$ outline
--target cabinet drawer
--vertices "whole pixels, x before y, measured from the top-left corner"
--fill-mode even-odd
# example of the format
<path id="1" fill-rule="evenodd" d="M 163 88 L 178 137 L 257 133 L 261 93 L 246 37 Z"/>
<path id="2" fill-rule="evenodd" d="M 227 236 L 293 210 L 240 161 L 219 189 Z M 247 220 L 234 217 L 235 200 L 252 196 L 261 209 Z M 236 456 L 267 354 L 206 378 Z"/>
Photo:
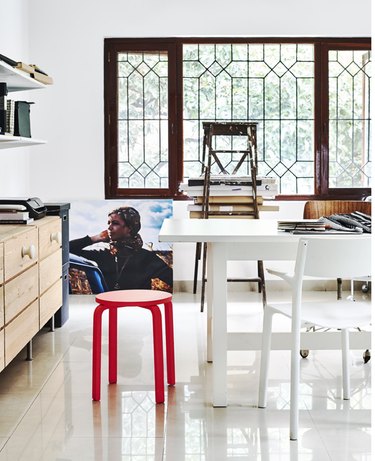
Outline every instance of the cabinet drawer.
<path id="1" fill-rule="evenodd" d="M 49 255 L 53 253 L 61 247 L 61 222 L 60 218 L 57 218 L 39 227 L 39 259 L 43 259 Z"/>
<path id="2" fill-rule="evenodd" d="M 6 281 L 13 277 L 27 268 L 34 264 L 38 257 L 38 230 L 34 227 L 27 231 L 14 236 L 4 242 L 4 280 Z"/>
<path id="3" fill-rule="evenodd" d="M 5 324 L 10 321 L 29 304 L 33 301 L 38 298 L 38 266 L 34 264 L 34 266 L 4 285 L 5 316 Z"/>
<path id="4" fill-rule="evenodd" d="M 40 298 L 40 305 L 39 303 L 40 311 L 40 328 L 42 328 L 46 323 L 62 305 L 62 283 L 61 279 L 47 290 Z"/>
<path id="5" fill-rule="evenodd" d="M 3 257 L 4 254 L 3 243 L 0 243 L 0 286 L 3 283 L 4 277 Z"/>
<path id="6" fill-rule="evenodd" d="M 39 267 L 39 272 L 40 284 L 39 293 L 42 294 L 58 280 L 62 277 L 62 254 L 61 249 L 48 257 L 40 262 Z"/>
<path id="7" fill-rule="evenodd" d="M 2 286 L 0 286 L 0 327 L 1 329 L 4 325 L 4 287 Z"/>
<path id="8" fill-rule="evenodd" d="M 5 328 L 5 365 L 8 365 L 11 361 L 34 336 L 39 330 L 39 312 L 38 301 L 36 300 L 7 326 Z"/>

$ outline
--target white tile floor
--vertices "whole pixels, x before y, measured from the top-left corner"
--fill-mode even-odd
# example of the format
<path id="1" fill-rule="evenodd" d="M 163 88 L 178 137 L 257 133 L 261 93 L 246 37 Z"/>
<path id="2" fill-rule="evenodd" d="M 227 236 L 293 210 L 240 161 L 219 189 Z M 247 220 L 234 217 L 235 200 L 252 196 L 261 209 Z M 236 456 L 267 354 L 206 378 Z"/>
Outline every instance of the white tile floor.
<path id="1" fill-rule="evenodd" d="M 205 362 L 205 316 L 199 312 L 198 298 L 185 293 L 174 296 L 176 363 L 177 386 L 166 389 L 166 404 L 154 405 L 151 318 L 143 309 L 131 308 L 119 316 L 119 377 L 117 385 L 106 385 L 106 350 L 103 355 L 102 401 L 93 403 L 91 399 L 91 346 L 93 297 L 71 296 L 70 321 L 52 333 L 45 329 L 34 340 L 34 360 L 26 363 L 23 352 L 0 375 L 0 460 L 59 461 L 75 460 L 116 461 L 201 461 L 242 460 L 282 461 L 371 460 L 370 422 L 370 362 L 364 366 L 361 351 L 352 352 L 352 397 L 349 403 L 341 400 L 340 356 L 339 352 L 311 352 L 308 359 L 302 361 L 302 381 L 300 439 L 298 443 L 288 440 L 288 386 L 289 360 L 287 351 L 272 352 L 269 400 L 269 407 L 265 410 L 256 409 L 260 352 L 229 352 L 228 357 L 228 384 L 229 406 L 224 409 L 213 409 L 210 404 L 211 366 Z M 231 293 L 229 328 L 235 331 L 237 327 L 250 331 L 260 329 L 261 309 L 257 293 Z"/>

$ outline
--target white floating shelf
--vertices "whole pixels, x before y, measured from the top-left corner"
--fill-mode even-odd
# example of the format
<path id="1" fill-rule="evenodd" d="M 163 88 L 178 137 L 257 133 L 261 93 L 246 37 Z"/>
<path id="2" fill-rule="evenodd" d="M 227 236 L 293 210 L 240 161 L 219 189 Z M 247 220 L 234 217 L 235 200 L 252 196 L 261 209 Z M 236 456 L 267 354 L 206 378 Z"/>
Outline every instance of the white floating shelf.
<path id="1" fill-rule="evenodd" d="M 5 149 L 19 147 L 34 146 L 32 145 L 45 144 L 46 142 L 47 141 L 30 138 L 14 136 L 0 135 L 0 149 Z"/>
<path id="2" fill-rule="evenodd" d="M 13 67 L 2 61 L 0 61 L 0 82 L 4 82 L 8 84 L 7 85 L 8 92 L 21 91 L 25 90 L 40 89 L 45 88 L 46 85 L 32 78 L 25 72 L 19 70 Z"/>

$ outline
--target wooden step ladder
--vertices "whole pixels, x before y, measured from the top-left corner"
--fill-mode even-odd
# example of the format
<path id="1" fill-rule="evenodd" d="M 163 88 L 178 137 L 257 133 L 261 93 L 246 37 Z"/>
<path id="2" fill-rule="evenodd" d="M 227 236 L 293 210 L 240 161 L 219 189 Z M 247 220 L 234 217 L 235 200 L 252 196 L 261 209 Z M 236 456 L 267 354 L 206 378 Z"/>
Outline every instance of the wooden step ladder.
<path id="1" fill-rule="evenodd" d="M 257 123 L 251 122 L 203 122 L 204 137 L 203 140 L 202 173 L 204 177 L 202 204 L 202 215 L 203 219 L 209 219 L 217 214 L 210 209 L 210 185 L 213 166 L 216 166 L 217 173 L 224 175 L 235 175 L 240 171 L 241 167 L 245 175 L 251 177 L 252 188 L 251 195 L 252 210 L 249 214 L 248 218 L 259 219 L 259 198 L 257 194 Z M 197 289 L 198 265 L 201 258 L 203 247 L 202 276 L 201 299 L 201 312 L 203 312 L 205 299 L 206 265 L 207 255 L 207 243 L 197 243 L 196 250 L 194 272 L 194 281 L 193 292 L 196 293 Z M 247 281 L 258 283 L 258 291 L 262 293 L 263 306 L 265 306 L 266 300 L 266 295 L 263 262 L 258 260 L 258 277 L 254 278 L 240 279 L 227 279 L 232 282 Z M 226 149 L 216 149 L 218 138 L 221 136 L 230 137 L 230 148 Z M 233 148 L 233 137 L 247 137 L 246 147 L 238 150 Z M 236 217 L 235 214 L 228 212 L 228 216 Z M 226 157 L 226 161 L 222 159 Z M 232 171 L 228 171 L 231 167 Z"/>

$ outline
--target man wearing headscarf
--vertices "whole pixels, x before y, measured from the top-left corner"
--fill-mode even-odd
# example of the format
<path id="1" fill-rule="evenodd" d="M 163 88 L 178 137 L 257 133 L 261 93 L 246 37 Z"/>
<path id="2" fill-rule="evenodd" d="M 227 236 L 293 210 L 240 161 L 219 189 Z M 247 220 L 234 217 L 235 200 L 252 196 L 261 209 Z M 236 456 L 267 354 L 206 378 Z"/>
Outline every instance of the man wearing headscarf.
<path id="1" fill-rule="evenodd" d="M 108 228 L 99 234 L 70 241 L 70 252 L 96 262 L 104 277 L 109 290 L 128 289 L 149 289 L 157 287 L 166 291 L 171 291 L 173 282 L 172 269 L 152 251 L 142 249 L 143 242 L 139 232 L 141 225 L 140 216 L 137 210 L 131 207 L 120 207 L 108 213 Z M 103 242 L 107 244 L 105 248 L 90 248 L 93 244 Z"/>

